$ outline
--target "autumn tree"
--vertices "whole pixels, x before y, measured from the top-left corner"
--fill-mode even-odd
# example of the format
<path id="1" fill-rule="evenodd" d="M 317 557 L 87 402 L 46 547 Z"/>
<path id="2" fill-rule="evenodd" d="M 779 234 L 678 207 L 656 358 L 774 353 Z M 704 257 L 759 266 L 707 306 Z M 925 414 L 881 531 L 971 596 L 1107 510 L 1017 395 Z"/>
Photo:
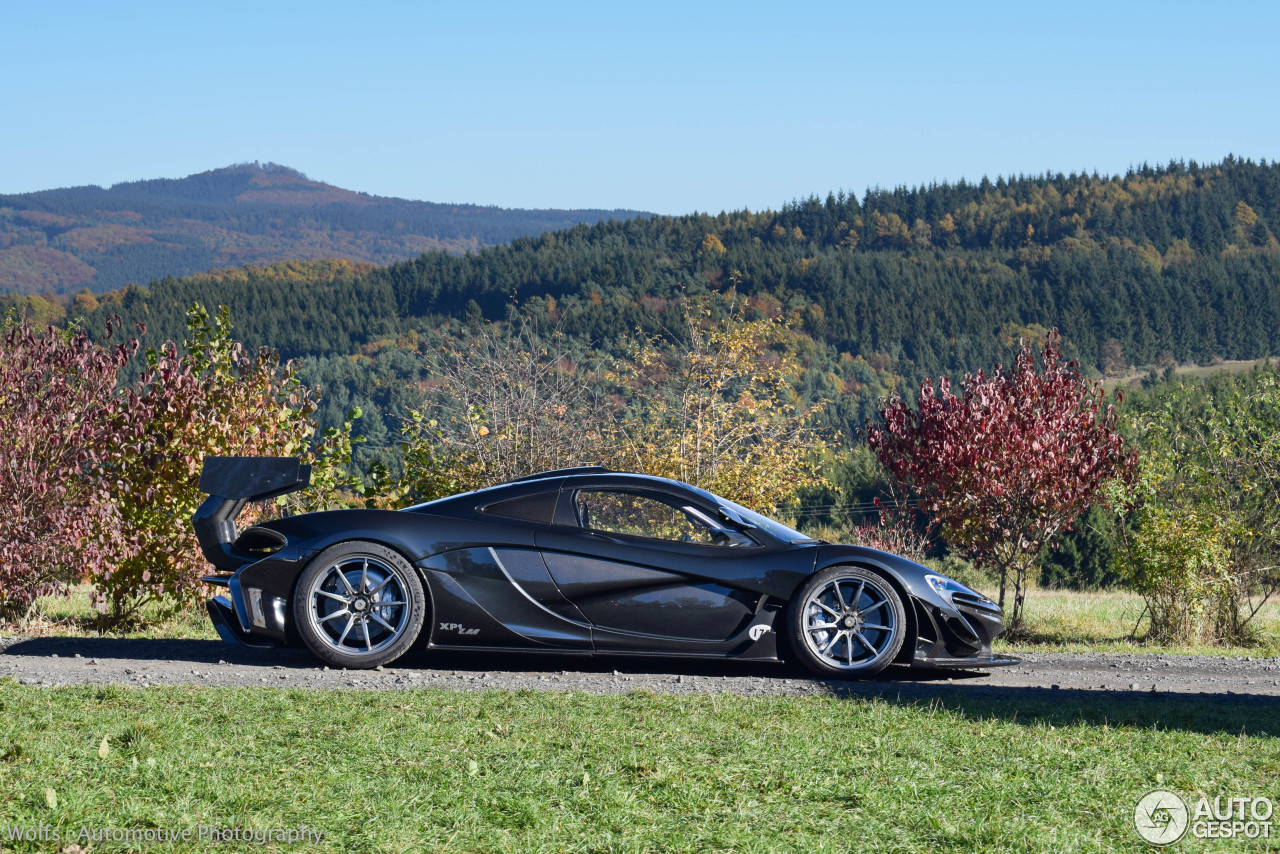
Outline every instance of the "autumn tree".
<path id="1" fill-rule="evenodd" d="M 1246 643 L 1254 630 L 1253 619 L 1280 587 L 1280 374 L 1269 365 L 1239 376 L 1221 375 L 1202 383 L 1167 385 L 1131 415 L 1131 430 L 1144 449 L 1137 478 L 1110 503 L 1125 518 L 1116 559 L 1119 571 L 1147 601 L 1152 639 L 1173 643 L 1205 642 Z"/>
<path id="2" fill-rule="evenodd" d="M 567 465 L 594 463 L 686 481 L 767 513 L 791 500 L 799 488 L 822 481 L 813 456 L 823 446 L 811 422 L 815 411 L 798 403 L 791 386 L 796 365 L 785 353 L 786 324 L 776 319 L 747 320 L 733 301 L 717 311 L 686 306 L 685 327 L 674 340 L 642 336 L 608 372 L 572 352 L 556 331 L 539 331 L 528 318 L 514 314 L 506 324 L 477 327 L 468 339 L 436 356 L 432 371 L 438 384 L 432 412 L 414 411 L 406 424 L 404 495 L 422 500 Z"/>
<path id="3" fill-rule="evenodd" d="M 205 456 L 301 456 L 317 461 L 311 442 L 315 429 L 315 393 L 297 381 L 293 366 L 265 347 L 252 354 L 232 338 L 227 308 L 211 316 L 198 304 L 188 310 L 188 334 L 181 346 L 171 341 L 146 353 L 146 368 L 138 382 L 123 393 L 124 405 L 115 419 L 120 447 L 113 461 L 98 460 L 99 476 L 114 480 L 117 509 L 136 548 L 122 560 L 98 565 L 94 575 L 102 605 L 109 606 L 113 619 L 131 617 L 145 604 L 162 601 L 177 609 L 199 597 L 203 589 L 199 578 L 208 570 L 189 520 L 204 498 L 198 483 Z M 332 466 L 320 465 L 314 477 L 317 483 L 334 481 Z"/>
<path id="4" fill-rule="evenodd" d="M 1008 583 L 1014 582 L 1010 628 L 1021 626 L 1027 581 L 1046 542 L 1072 524 L 1095 500 L 1104 482 L 1131 478 L 1136 460 L 1116 428 L 1117 416 L 1100 384 L 1085 380 L 1076 361 L 1064 361 L 1056 329 L 1046 341 L 1038 368 L 1034 352 L 1024 339 L 1011 372 L 998 364 L 993 373 L 965 374 L 958 397 L 947 379 L 924 382 L 914 409 L 896 395 L 883 405 L 880 424 L 866 429 L 869 444 L 896 479 L 919 496 L 921 508 L 938 520 L 947 541 L 1000 575 L 999 602 L 1004 605 Z"/>
<path id="5" fill-rule="evenodd" d="M 501 482 L 535 472 L 601 460 L 608 455 L 605 435 L 613 416 L 608 402 L 588 378 L 589 366 L 567 348 L 567 342 L 557 330 L 540 329 L 523 315 L 514 315 L 504 324 L 477 325 L 470 335 L 432 355 L 429 368 L 435 378 L 434 417 L 420 410 L 412 412 L 405 428 L 405 494 L 421 500 Z"/>
<path id="6" fill-rule="evenodd" d="M 115 391 L 119 372 L 136 347 L 136 342 L 109 348 L 94 344 L 81 329 L 35 331 L 28 322 L 11 323 L 0 338 L 0 424 L 4 424 L 4 441 L 0 443 L 0 612 L 15 612 L 43 594 L 61 591 L 94 563 L 111 563 L 129 554 L 130 543 L 124 534 L 111 483 L 94 475 L 100 462 L 119 453 L 121 437 L 113 423 L 122 410 Z"/>
<path id="7" fill-rule="evenodd" d="M 1101 345 L 1099 353 L 1100 365 L 1102 371 L 1105 375 L 1114 377 L 1122 374 L 1129 368 L 1123 352 L 1123 348 L 1115 338 L 1109 338 Z"/>
<path id="8" fill-rule="evenodd" d="M 799 489 L 823 482 L 814 460 L 825 445 L 812 425 L 818 407 L 805 407 L 797 400 L 792 385 L 797 366 L 785 347 L 789 329 L 781 318 L 747 319 L 738 304 L 731 300 L 716 311 L 710 306 L 685 305 L 683 334 L 677 343 L 642 336 L 613 377 L 632 411 L 619 423 L 612 457 L 618 467 L 688 482 L 769 514 L 792 499 Z"/>

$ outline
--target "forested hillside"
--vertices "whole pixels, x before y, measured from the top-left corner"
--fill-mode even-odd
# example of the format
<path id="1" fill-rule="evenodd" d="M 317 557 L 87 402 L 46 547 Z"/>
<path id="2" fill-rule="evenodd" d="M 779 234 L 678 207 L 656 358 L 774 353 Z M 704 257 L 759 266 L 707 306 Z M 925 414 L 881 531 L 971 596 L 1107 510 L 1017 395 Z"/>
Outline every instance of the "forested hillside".
<path id="1" fill-rule="evenodd" d="M 1109 374 L 1131 366 L 1255 358 L 1280 351 L 1280 165 L 1231 158 L 1219 164 L 1143 167 L 1123 176 L 1047 175 L 815 198 L 787 205 L 777 212 L 659 217 L 585 225 L 462 254 L 434 250 L 410 261 L 370 270 L 330 265 L 281 265 L 161 281 L 109 295 L 83 312 L 91 330 L 113 313 L 148 323 L 150 339 L 181 338 L 184 310 L 193 302 L 230 305 L 237 333 L 246 343 L 276 346 L 286 357 L 305 357 L 304 374 L 325 382 L 331 408 L 362 402 L 373 417 L 398 412 L 424 378 L 422 358 L 445 336 L 465 336 L 467 321 L 503 318 L 512 305 L 563 330 L 584 351 L 615 352 L 627 334 L 679 329 L 679 296 L 735 291 L 759 315 L 787 314 L 801 333 L 795 348 L 805 371 L 796 384 L 803 398 L 826 399 L 829 424 L 847 432 L 872 411 L 876 397 L 896 385 L 910 391 L 923 376 L 962 373 L 1008 359 L 1019 337 L 1058 326 L 1067 350 L 1090 369 Z M 396 422 L 367 416 L 366 429 L 386 438 Z"/>
<path id="2" fill-rule="evenodd" d="M 462 251 L 586 222 L 637 216 L 637 212 L 617 210 L 512 210 L 471 205 L 439 204 L 373 196 L 310 180 L 297 171 L 274 164 L 253 163 L 218 169 L 184 178 L 121 183 L 105 189 L 93 185 L 0 197 L 0 291 L 70 293 L 85 287 L 97 292 L 170 275 L 180 276 L 224 266 L 331 257 L 385 265 L 430 250 Z"/>

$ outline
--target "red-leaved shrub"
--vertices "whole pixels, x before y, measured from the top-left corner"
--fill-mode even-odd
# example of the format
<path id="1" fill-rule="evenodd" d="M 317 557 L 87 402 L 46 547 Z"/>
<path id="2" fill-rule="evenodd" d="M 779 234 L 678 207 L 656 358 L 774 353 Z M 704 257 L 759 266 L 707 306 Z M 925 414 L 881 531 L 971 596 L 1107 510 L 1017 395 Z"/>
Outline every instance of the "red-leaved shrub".
<path id="1" fill-rule="evenodd" d="M 231 338 L 226 308 L 213 318 L 199 305 L 188 311 L 188 336 L 181 350 L 171 342 L 147 353 L 147 367 L 137 384 L 125 393 L 128 428 L 123 435 L 136 436 L 123 450 L 115 473 L 116 500 L 123 523 L 136 545 L 121 561 L 99 564 L 95 576 L 101 605 L 109 605 L 114 619 L 132 616 L 142 606 L 157 601 L 179 609 L 202 596 L 200 577 L 208 571 L 189 519 L 205 497 L 198 485 L 204 456 L 305 456 L 316 427 L 314 393 L 298 381 L 293 367 L 265 348 L 251 354 Z"/>
<path id="2" fill-rule="evenodd" d="M 9 326 L 0 338 L 0 514 L 0 612 L 11 613 L 27 606 L 39 595 L 66 589 L 66 585 L 96 565 L 111 565 L 129 556 L 134 545 L 123 530 L 110 476 L 104 476 L 125 443 L 138 437 L 123 414 L 122 401 L 116 390 L 118 372 L 136 349 L 137 341 L 108 348 L 93 343 L 82 330 L 59 331 L 51 327 L 39 333 L 24 323 Z"/>
<path id="3" fill-rule="evenodd" d="M 134 616 L 143 605 L 159 602 L 177 609 L 199 598 L 205 565 L 189 520 L 203 498 L 198 478 L 205 456 L 299 455 L 314 464 L 319 494 L 302 499 L 320 505 L 354 482 L 340 468 L 350 457 L 349 423 L 314 447 L 316 395 L 297 380 L 293 367 L 265 348 L 252 355 L 231 338 L 226 308 L 213 318 L 196 305 L 188 314 L 188 337 L 181 348 L 171 342 L 147 352 L 147 366 L 134 386 L 121 386 L 120 371 L 138 351 L 138 341 L 108 347 L 94 342 L 81 330 L 35 332 L 27 323 L 9 324 L 0 339 L 0 423 L 6 433 L 0 443 L 0 615 L 15 613 L 43 594 L 67 589 L 70 582 L 90 579 L 98 605 L 117 619 Z"/>
<path id="4" fill-rule="evenodd" d="M 1041 354 L 1042 369 L 1037 368 L 1035 354 L 1024 340 L 1012 372 L 998 365 L 992 374 L 966 374 L 958 397 L 947 379 L 922 384 L 915 409 L 895 395 L 881 410 L 882 425 L 867 429 L 868 443 L 897 481 L 920 497 L 919 508 L 940 523 L 946 540 L 969 556 L 1000 573 L 1000 599 L 1003 606 L 1008 576 L 1013 574 L 1015 596 L 1009 625 L 1016 628 L 1021 620 L 1026 578 L 1045 544 L 1091 506 L 1105 481 L 1133 476 L 1134 460 L 1116 426 L 1116 414 L 1100 384 L 1084 379 L 1076 362 L 1063 360 L 1057 330 L 1052 331 Z"/>

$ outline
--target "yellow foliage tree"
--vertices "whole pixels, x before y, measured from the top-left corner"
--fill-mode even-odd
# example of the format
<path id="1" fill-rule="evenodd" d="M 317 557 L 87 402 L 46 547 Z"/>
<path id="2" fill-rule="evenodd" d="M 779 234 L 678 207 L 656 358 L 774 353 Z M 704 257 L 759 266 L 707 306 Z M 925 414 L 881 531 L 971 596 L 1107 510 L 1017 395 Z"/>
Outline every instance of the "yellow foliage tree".
<path id="1" fill-rule="evenodd" d="M 621 363 L 600 377 L 569 359 L 555 333 L 539 332 L 517 318 L 504 328 L 485 327 L 438 359 L 433 368 L 440 380 L 439 418 L 416 412 L 405 429 L 405 477 L 399 490 L 408 497 L 424 500 L 567 465 L 594 463 L 686 481 L 768 514 L 789 503 L 799 488 L 824 483 L 816 459 L 825 446 L 811 423 L 817 410 L 799 406 L 791 385 L 798 368 L 787 352 L 791 333 L 783 319 L 745 320 L 743 306 L 732 301 L 719 311 L 686 305 L 682 344 L 641 337 Z M 602 394 L 612 384 L 613 397 Z"/>
<path id="2" fill-rule="evenodd" d="M 711 254 L 721 255 L 726 253 L 726 249 L 723 243 L 717 235 L 709 233 L 704 236 L 701 246 L 701 250 L 704 255 Z"/>
<path id="3" fill-rule="evenodd" d="M 739 307 L 732 305 L 717 319 L 709 307 L 686 306 L 685 343 L 673 348 L 653 339 L 641 338 L 634 346 L 630 360 L 613 376 L 625 396 L 634 405 L 634 415 L 618 423 L 611 463 L 615 467 L 685 481 L 768 514 L 791 500 L 798 489 L 823 482 L 814 458 L 825 446 L 811 423 L 817 410 L 803 408 L 797 403 L 790 383 L 797 367 L 783 346 L 789 329 L 781 319 L 745 320 Z"/>

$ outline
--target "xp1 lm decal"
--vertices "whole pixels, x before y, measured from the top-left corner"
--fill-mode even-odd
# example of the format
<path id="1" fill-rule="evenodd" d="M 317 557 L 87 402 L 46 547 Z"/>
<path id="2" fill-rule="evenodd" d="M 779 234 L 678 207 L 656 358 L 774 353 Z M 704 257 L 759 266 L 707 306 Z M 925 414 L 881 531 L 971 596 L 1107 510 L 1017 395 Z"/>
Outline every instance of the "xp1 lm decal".
<path id="1" fill-rule="evenodd" d="M 460 635 L 467 636 L 473 636 L 478 634 L 480 630 L 477 628 L 465 628 L 461 623 L 447 622 L 441 622 L 439 625 L 439 631 L 452 631 L 456 632 Z"/>

